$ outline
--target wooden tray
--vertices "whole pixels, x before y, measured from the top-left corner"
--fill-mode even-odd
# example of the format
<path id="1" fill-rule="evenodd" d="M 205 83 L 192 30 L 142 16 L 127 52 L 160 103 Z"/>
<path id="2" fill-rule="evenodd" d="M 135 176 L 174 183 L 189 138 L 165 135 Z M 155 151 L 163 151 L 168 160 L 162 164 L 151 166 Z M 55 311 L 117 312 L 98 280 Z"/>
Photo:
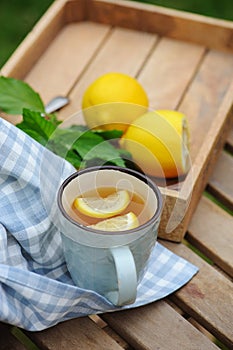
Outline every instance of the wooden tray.
<path id="1" fill-rule="evenodd" d="M 184 236 L 191 217 L 205 186 L 232 124 L 233 80 L 233 22 L 218 20 L 201 16 L 130 1 L 92 0 L 57 0 L 50 8 L 15 52 L 2 69 L 2 75 L 23 79 L 38 91 L 45 103 L 56 95 L 68 95 L 72 102 L 58 114 L 63 120 L 81 109 L 81 100 L 83 92 L 90 82 L 100 75 L 110 71 L 119 71 L 136 77 L 148 93 L 151 108 L 162 109 L 176 109 L 186 114 L 189 120 L 191 135 L 191 150 L 192 168 L 183 182 L 177 187 L 161 187 L 165 202 L 159 233 L 160 238 L 180 242 Z M 19 122 L 13 116 L 11 122 Z"/>

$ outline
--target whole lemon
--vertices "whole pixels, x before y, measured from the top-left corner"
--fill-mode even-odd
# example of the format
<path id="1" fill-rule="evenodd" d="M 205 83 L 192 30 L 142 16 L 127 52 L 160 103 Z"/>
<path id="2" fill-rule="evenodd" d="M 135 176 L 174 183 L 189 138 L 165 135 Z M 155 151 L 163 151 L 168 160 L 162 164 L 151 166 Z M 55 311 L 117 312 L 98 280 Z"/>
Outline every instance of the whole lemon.
<path id="1" fill-rule="evenodd" d="M 146 92 L 137 80 L 130 76 L 122 73 L 110 72 L 99 77 L 91 83 L 84 93 L 82 101 L 82 108 L 84 111 L 84 116 L 86 123 L 89 128 L 118 129 L 125 131 L 129 125 L 135 119 L 146 112 L 148 107 L 148 98 Z"/>
<path id="2" fill-rule="evenodd" d="M 152 176 L 159 177 L 172 178 L 184 175 L 188 171 L 190 166 L 189 153 L 189 136 L 187 119 L 185 115 L 177 111 L 167 110 L 159 110 L 147 113 L 134 120 L 120 140 L 120 146 L 132 154 L 133 160 L 144 172 Z"/>

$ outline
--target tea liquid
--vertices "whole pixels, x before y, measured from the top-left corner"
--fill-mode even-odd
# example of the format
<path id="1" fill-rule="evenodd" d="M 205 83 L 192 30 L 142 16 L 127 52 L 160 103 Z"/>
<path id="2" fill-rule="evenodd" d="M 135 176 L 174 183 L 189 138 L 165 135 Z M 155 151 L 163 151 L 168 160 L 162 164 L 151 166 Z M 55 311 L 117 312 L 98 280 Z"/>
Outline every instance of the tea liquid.
<path id="1" fill-rule="evenodd" d="M 118 215 L 122 215 L 132 212 L 137 216 L 140 226 L 151 218 L 152 214 L 150 209 L 146 207 L 144 199 L 136 193 L 128 191 L 130 198 L 130 202 L 126 208 Z M 70 209 L 69 216 L 79 223 L 86 226 L 96 224 L 104 219 L 94 218 L 86 215 L 82 213 L 72 204 Z M 118 191 L 114 188 L 108 187 L 102 187 L 97 189 L 83 193 L 81 197 L 88 197 L 99 196 L 103 198 L 115 193 Z"/>

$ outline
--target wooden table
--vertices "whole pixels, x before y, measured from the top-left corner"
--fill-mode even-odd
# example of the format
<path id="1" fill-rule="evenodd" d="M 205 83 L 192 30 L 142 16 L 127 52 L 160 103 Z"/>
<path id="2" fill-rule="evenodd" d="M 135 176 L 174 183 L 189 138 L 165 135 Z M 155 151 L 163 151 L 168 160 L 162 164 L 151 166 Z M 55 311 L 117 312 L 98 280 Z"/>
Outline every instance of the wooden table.
<path id="1" fill-rule="evenodd" d="M 185 17 L 172 10 L 163 10 L 163 19 L 173 16 L 175 25 L 162 33 L 157 34 L 146 32 L 140 33 L 130 29 L 122 29 L 135 21 L 135 12 L 129 10 L 128 16 L 121 11 L 121 17 L 117 17 L 115 11 L 115 18 L 121 18 L 121 27 L 111 27 L 103 15 L 102 24 L 91 22 L 67 25 L 65 29 L 60 29 L 71 19 L 82 20 L 80 12 L 75 14 L 68 8 L 66 20 L 60 10 L 67 1 L 59 0 L 47 14 L 3 69 L 1 74 L 23 79 L 36 88 L 45 102 L 58 93 L 71 97 L 71 104 L 60 112 L 61 119 L 79 108 L 81 96 L 84 87 L 101 72 L 112 70 L 123 71 L 138 78 L 149 92 L 149 98 L 160 106 L 167 104 L 165 108 L 191 110 L 191 106 L 198 112 L 198 102 L 203 95 L 208 96 L 210 107 L 209 113 L 214 110 L 214 104 L 223 94 L 223 90 L 218 89 L 221 78 L 226 85 L 233 79 L 233 62 L 232 55 L 222 49 L 232 50 L 233 27 L 224 30 L 225 23 L 217 22 L 220 29 L 217 33 L 219 37 L 210 37 L 211 50 L 203 45 L 203 37 L 208 29 L 203 23 L 198 35 L 193 34 L 194 45 L 179 39 L 182 18 L 184 35 L 192 35 L 185 20 L 201 23 L 202 18 L 191 15 Z M 137 309 L 75 319 L 57 325 L 41 332 L 27 332 L 5 324 L 0 324 L 0 349 L 36 349 L 27 343 L 29 338 L 40 349 L 54 350 L 67 349 L 103 350 L 132 349 L 173 349 L 218 349 L 217 343 L 222 343 L 229 349 L 233 349 L 233 288 L 232 284 L 233 268 L 233 180 L 233 131 L 231 127 L 227 138 L 224 133 L 224 148 L 208 175 L 208 182 L 203 184 L 204 193 L 199 197 L 182 243 L 159 240 L 164 246 L 198 266 L 200 270 L 190 282 L 175 293 L 162 300 Z M 129 4 L 143 12 L 161 11 L 156 7 L 147 7 Z M 212 75 L 215 65 L 222 66 L 220 62 L 224 62 L 224 68 Z M 193 78 L 203 62 L 204 56 L 206 61 L 197 79 Z M 109 1 L 95 1 L 110 6 Z M 83 7 L 90 1 L 79 1 Z M 153 82 L 152 74 L 155 70 L 157 75 Z M 203 80 L 210 89 L 203 88 Z M 96 16 L 101 16 L 97 5 Z M 211 24 L 212 30 L 216 24 L 213 20 Z M 173 80 L 179 76 L 178 85 Z M 83 44 L 76 46 L 77 40 Z M 69 55 L 72 48 L 74 55 Z M 76 1 L 68 1 L 69 5 Z M 188 103 L 193 96 L 193 102 Z M 64 62 L 69 62 L 65 67 Z"/>

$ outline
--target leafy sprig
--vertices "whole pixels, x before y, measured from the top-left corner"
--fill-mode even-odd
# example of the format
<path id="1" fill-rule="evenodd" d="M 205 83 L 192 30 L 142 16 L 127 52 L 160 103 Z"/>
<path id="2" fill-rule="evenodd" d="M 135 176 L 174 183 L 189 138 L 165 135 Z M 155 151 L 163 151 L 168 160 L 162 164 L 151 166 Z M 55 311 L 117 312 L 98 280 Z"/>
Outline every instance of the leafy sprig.
<path id="1" fill-rule="evenodd" d="M 5 112 L 11 114 L 21 114 L 24 108 L 30 109 L 34 111 L 41 112 L 45 112 L 44 105 L 39 94 L 34 91 L 28 84 L 22 81 L 17 79 L 0 76 L 0 109 Z"/>
<path id="2" fill-rule="evenodd" d="M 76 168 L 81 168 L 93 165 L 112 164 L 120 166 L 126 166 L 126 160 L 131 158 L 129 153 L 120 149 L 115 141 L 121 137 L 123 131 L 117 130 L 111 130 L 107 131 L 99 130 L 89 130 L 86 126 L 80 125 L 73 125 L 67 128 L 58 127 L 61 122 L 57 118 L 55 114 L 46 114 L 44 104 L 39 94 L 34 91 L 28 84 L 20 80 L 0 76 L 0 109 L 5 112 L 11 114 L 22 114 L 23 119 L 22 122 L 16 125 L 19 128 L 41 144 L 68 161 Z"/>

